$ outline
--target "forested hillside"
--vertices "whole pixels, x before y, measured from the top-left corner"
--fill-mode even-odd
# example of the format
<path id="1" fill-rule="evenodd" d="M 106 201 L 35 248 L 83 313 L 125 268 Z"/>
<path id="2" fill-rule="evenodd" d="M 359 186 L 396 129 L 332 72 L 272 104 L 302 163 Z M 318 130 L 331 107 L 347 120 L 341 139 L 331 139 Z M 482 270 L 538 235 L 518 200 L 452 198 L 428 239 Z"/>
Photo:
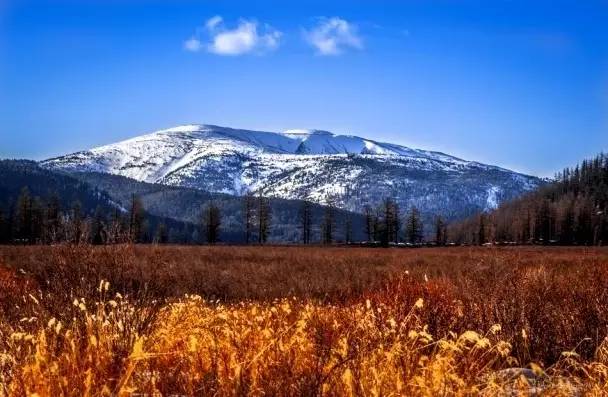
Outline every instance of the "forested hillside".
<path id="1" fill-rule="evenodd" d="M 153 241 L 157 237 L 157 233 L 166 233 L 168 241 L 171 232 L 175 240 L 182 239 L 185 233 L 191 233 L 193 225 L 167 218 L 152 215 L 146 211 L 137 197 L 124 207 L 115 201 L 105 192 L 85 182 L 64 173 L 52 172 L 40 167 L 36 162 L 24 160 L 0 160 L 0 243 L 16 242 L 20 243 L 91 242 L 96 243 L 132 241 L 139 242 Z"/>
<path id="2" fill-rule="evenodd" d="M 450 240 L 460 243 L 482 244 L 487 242 L 510 243 L 558 244 L 567 245 L 605 245 L 608 241 L 608 155 L 601 154 L 593 159 L 584 161 L 573 168 L 567 168 L 556 175 L 555 182 L 547 185 L 518 199 L 502 204 L 498 209 L 472 217 L 462 222 L 450 226 L 449 230 Z"/>
<path id="3" fill-rule="evenodd" d="M 110 196 L 86 183 L 73 178 L 63 173 L 53 172 L 40 167 L 35 161 L 21 160 L 0 160 L 0 206 L 5 212 L 9 203 L 16 202 L 23 188 L 27 188 L 33 197 L 46 197 L 55 196 L 61 206 L 67 207 L 79 202 L 85 214 L 92 214 L 98 206 L 105 208 L 112 207 L 112 201 Z"/>
<path id="4" fill-rule="evenodd" d="M 134 194 L 139 197 L 147 211 L 152 214 L 194 224 L 201 223 L 201 209 L 211 203 L 219 209 L 221 217 L 222 240 L 228 242 L 245 242 L 245 220 L 246 196 L 242 197 L 218 193 L 212 193 L 196 189 L 141 182 L 121 176 L 101 173 L 72 173 L 73 176 L 109 194 L 114 201 L 126 207 Z M 302 242 L 303 226 L 302 211 L 306 205 L 308 211 L 310 234 L 309 242 L 322 242 L 322 226 L 329 221 L 325 219 L 328 211 L 328 207 L 299 200 L 290 200 L 268 198 L 269 211 L 268 242 Z M 331 211 L 333 231 L 331 241 L 360 241 L 365 239 L 364 216 L 332 207 Z M 252 227 L 251 240 L 258 240 L 259 227 Z M 257 203 L 252 203 L 253 210 L 258 210 L 258 197 L 249 197 Z"/>
<path id="5" fill-rule="evenodd" d="M 251 195 L 239 197 L 191 189 L 139 182 L 129 178 L 107 174 L 85 173 L 72 174 L 44 169 L 33 161 L 0 160 L 0 243 L 20 243 L 91 242 L 95 243 L 150 242 L 191 244 L 208 243 L 288 243 L 301 242 L 305 243 L 359 241 L 364 240 L 365 232 L 363 215 L 297 200 L 272 199 Z"/>

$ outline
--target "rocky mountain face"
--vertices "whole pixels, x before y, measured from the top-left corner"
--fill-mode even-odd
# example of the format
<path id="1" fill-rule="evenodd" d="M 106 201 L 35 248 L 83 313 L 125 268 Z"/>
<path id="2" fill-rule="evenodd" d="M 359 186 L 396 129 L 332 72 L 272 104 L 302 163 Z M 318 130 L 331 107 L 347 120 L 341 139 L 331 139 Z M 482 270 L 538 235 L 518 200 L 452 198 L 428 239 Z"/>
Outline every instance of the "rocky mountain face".
<path id="1" fill-rule="evenodd" d="M 332 202 L 344 209 L 361 212 L 365 205 L 375 206 L 387 197 L 393 197 L 403 209 L 415 205 L 427 216 L 441 214 L 449 219 L 457 219 L 481 210 L 494 208 L 501 202 L 518 196 L 539 186 L 543 180 L 498 167 L 460 159 L 443 153 L 415 149 L 348 135 L 339 135 L 319 130 L 291 130 L 280 133 L 235 129 L 210 125 L 186 125 L 152 133 L 112 144 L 47 160 L 41 163 L 44 167 L 71 172 L 98 172 L 124 176 L 144 182 L 199 189 L 207 191 L 239 195 L 247 191 L 261 192 L 268 196 L 286 199 L 304 199 L 323 204 Z"/>

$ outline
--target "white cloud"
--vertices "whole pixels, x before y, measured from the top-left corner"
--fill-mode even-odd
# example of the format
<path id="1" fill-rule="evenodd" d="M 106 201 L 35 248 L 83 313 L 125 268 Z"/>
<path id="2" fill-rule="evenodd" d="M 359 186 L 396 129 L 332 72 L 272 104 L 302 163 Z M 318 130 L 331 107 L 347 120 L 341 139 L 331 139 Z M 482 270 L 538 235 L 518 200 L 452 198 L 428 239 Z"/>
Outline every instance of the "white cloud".
<path id="1" fill-rule="evenodd" d="M 221 16 L 215 16 L 206 21 L 204 29 L 199 29 L 196 34 L 184 43 L 184 49 L 195 52 L 205 49 L 213 54 L 234 56 L 249 53 L 262 53 L 276 49 L 280 44 L 282 33 L 266 24 L 260 27 L 256 21 L 241 19 L 235 28 L 231 29 L 226 27 Z M 201 36 L 205 36 L 206 42 L 204 45 L 201 41 Z"/>
<path id="2" fill-rule="evenodd" d="M 184 42 L 184 48 L 189 51 L 194 52 L 195 52 L 199 51 L 202 47 L 202 43 L 196 38 L 192 37 Z"/>
<path id="3" fill-rule="evenodd" d="M 330 18 L 321 18 L 315 27 L 303 33 L 307 42 L 317 49 L 318 54 L 323 55 L 338 55 L 345 51 L 347 48 L 362 49 L 363 47 L 362 39 L 358 35 L 357 26 L 343 19 L 336 17 Z"/>
<path id="4" fill-rule="evenodd" d="M 221 16 L 217 15 L 211 18 L 206 21 L 205 26 L 208 30 L 212 31 L 216 29 L 215 28 L 223 22 L 223 18 Z"/>

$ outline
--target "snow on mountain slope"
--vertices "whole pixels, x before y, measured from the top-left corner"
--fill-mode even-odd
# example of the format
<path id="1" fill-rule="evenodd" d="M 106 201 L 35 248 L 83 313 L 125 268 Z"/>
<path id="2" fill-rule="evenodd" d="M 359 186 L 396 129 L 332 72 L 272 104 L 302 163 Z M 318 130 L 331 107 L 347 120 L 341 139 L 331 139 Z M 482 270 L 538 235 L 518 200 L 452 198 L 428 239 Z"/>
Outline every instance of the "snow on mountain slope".
<path id="1" fill-rule="evenodd" d="M 367 204 L 374 205 L 385 197 L 393 197 L 403 206 L 416 205 L 428 213 L 441 213 L 450 218 L 459 217 L 480 209 L 488 209 L 539 185 L 539 179 L 497 167 L 463 160 L 441 153 L 410 148 L 349 135 L 337 135 L 321 130 L 290 130 L 280 133 L 235 129 L 210 125 L 185 125 L 144 135 L 116 143 L 44 161 L 43 165 L 49 168 L 81 172 L 91 171 L 122 175 L 141 181 L 197 188 L 210 191 L 237 194 L 250 190 L 282 198 L 307 199 L 321 203 L 336 201 L 341 207 L 359 211 Z"/>

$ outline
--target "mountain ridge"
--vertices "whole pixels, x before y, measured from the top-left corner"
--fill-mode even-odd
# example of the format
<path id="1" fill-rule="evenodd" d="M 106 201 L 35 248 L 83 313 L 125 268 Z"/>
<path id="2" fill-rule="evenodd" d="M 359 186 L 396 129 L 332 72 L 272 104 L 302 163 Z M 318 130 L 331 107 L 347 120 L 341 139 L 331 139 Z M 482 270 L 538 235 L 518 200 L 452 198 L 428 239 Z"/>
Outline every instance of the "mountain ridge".
<path id="1" fill-rule="evenodd" d="M 334 134 L 328 131 L 299 129 L 280 132 L 257 131 L 202 124 L 189 124 L 158 131 L 88 150 L 49 159 L 40 163 L 45 167 L 77 172 L 99 172 L 125 176 L 144 182 L 195 188 L 208 191 L 240 195 L 247 191 L 254 191 L 273 197 L 288 199 L 305 199 L 322 204 L 334 202 L 341 208 L 361 212 L 366 204 L 375 205 L 385 197 L 394 197 L 403 208 L 415 205 L 427 212 L 433 212 L 452 218 L 462 217 L 478 210 L 493 208 L 505 200 L 515 197 L 542 184 L 539 178 L 511 171 L 500 167 L 462 159 L 445 153 L 411 148 L 352 135 Z"/>

